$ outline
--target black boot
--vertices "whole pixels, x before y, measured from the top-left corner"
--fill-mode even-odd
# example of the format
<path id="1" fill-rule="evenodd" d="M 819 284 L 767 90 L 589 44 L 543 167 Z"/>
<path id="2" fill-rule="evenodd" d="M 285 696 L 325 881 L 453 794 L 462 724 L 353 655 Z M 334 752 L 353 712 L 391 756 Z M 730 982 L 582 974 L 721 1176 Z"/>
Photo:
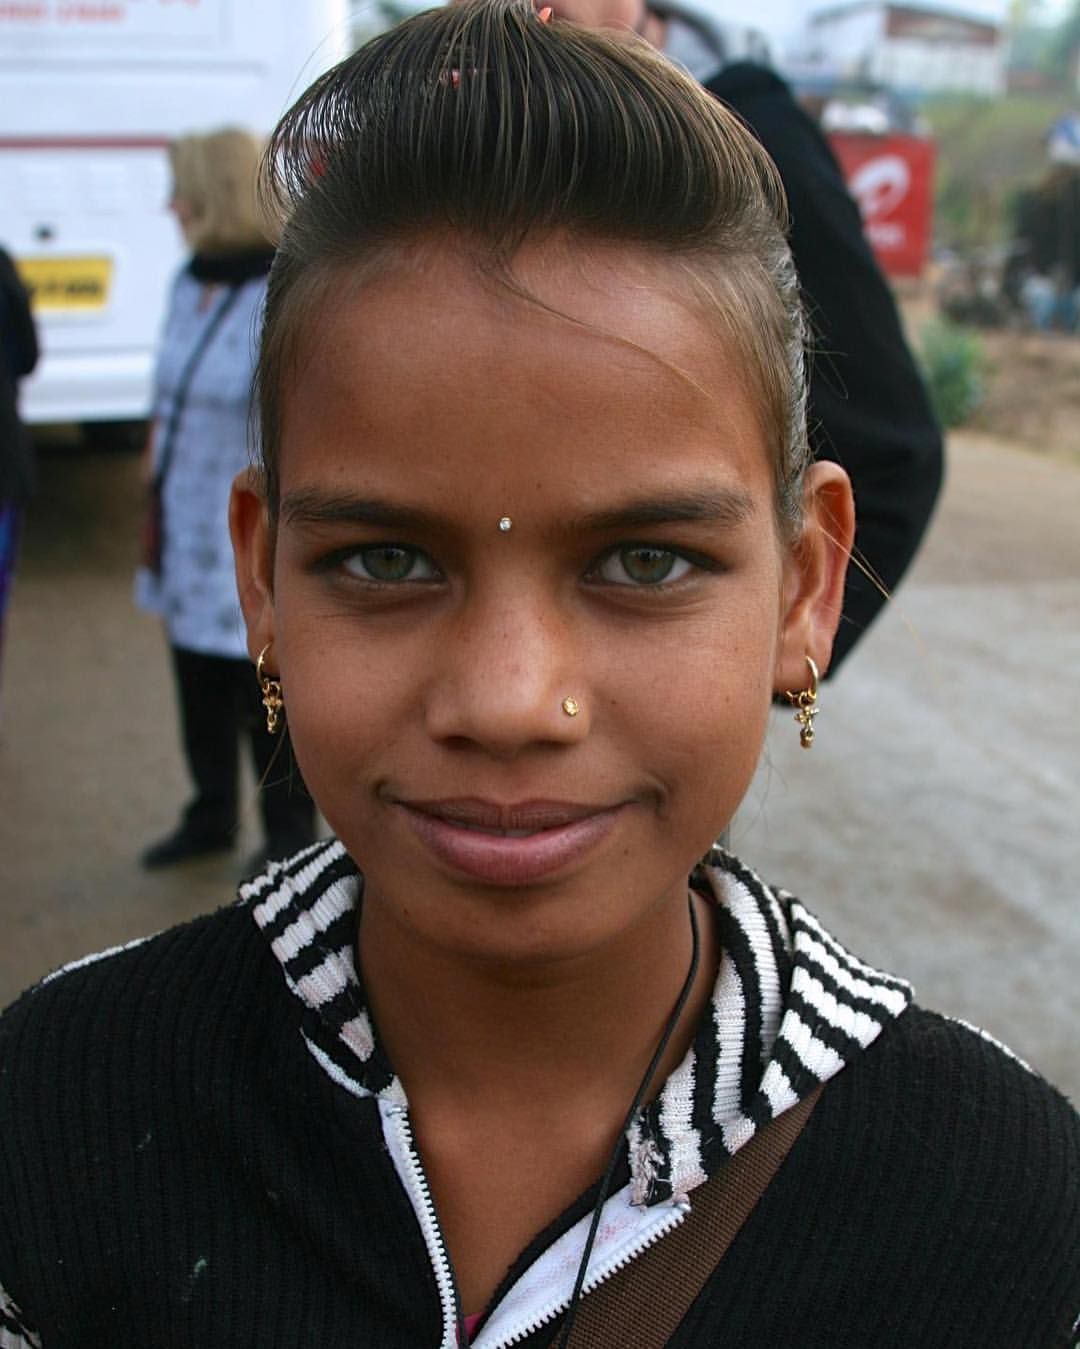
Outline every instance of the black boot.
<path id="1" fill-rule="evenodd" d="M 168 867 L 213 854 L 231 850 L 236 839 L 233 831 L 223 831 L 196 825 L 186 819 L 173 832 L 160 839 L 142 853 L 140 863 L 145 869 L 158 869 Z"/>

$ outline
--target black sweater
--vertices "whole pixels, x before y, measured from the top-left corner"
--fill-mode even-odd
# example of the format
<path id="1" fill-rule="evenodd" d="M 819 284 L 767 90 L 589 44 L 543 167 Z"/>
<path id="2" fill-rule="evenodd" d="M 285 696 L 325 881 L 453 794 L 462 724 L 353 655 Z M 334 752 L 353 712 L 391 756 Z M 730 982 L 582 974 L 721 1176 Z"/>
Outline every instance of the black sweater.
<path id="1" fill-rule="evenodd" d="M 0 1284 L 19 1303 L 29 1334 L 14 1341 L 61 1349 L 433 1349 L 443 1343 L 438 1291 L 423 1236 L 387 1151 L 376 1099 L 347 1091 L 308 1049 L 309 1021 L 243 903 L 46 982 L 0 1018 Z M 803 1135 L 673 1341 L 674 1349 L 812 1349 L 1067 1349 L 1080 1303 L 1080 1126 L 1068 1103 L 999 1047 L 957 1024 L 912 1006 L 890 1022 L 866 1050 L 829 1082 Z M 535 1349 L 551 1341 L 551 1326 L 520 1343 Z"/>

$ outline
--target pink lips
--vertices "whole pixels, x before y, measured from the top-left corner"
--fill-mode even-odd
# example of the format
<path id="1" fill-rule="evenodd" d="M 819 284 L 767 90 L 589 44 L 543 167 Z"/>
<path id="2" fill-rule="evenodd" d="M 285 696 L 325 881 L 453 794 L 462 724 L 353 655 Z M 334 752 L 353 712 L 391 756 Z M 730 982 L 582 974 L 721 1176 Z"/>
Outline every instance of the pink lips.
<path id="1" fill-rule="evenodd" d="M 581 858 L 610 832 L 624 806 L 600 807 L 561 802 L 539 801 L 502 805 L 469 798 L 453 800 L 397 802 L 411 827 L 440 861 L 477 882 L 493 885 L 518 886 L 537 882 Z"/>

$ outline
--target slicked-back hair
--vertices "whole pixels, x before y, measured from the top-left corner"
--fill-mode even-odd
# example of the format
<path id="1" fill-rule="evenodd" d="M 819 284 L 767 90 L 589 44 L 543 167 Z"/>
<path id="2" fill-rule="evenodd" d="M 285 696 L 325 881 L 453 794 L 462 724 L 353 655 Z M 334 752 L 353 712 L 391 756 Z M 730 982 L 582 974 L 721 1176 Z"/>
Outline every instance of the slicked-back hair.
<path id="1" fill-rule="evenodd" d="M 735 117 L 686 75 L 642 41 L 539 18 L 528 0 L 468 0 L 418 15 L 365 45 L 306 91 L 274 131 L 264 165 L 264 186 L 284 225 L 268 288 L 257 380 L 265 484 L 272 520 L 277 518 L 282 408 L 300 346 L 343 268 L 376 269 L 398 249 L 430 235 L 457 237 L 478 266 L 512 284 L 514 254 L 525 240 L 557 233 L 651 250 L 687 276 L 687 292 L 739 362 L 774 462 L 777 514 L 786 532 L 797 528 L 807 458 L 805 325 L 786 235 L 786 206 L 777 171 L 760 145 Z"/>

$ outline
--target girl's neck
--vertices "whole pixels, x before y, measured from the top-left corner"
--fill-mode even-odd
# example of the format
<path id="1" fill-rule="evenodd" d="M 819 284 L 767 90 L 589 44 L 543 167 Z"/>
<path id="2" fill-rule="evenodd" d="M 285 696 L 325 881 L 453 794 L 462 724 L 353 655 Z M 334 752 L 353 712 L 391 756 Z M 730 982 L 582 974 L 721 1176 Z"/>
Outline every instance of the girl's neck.
<path id="1" fill-rule="evenodd" d="M 475 960 L 461 960 L 411 941 L 365 894 L 360 941 L 364 976 L 379 1034 L 408 1093 L 414 1133 L 466 1312 L 485 1308 L 515 1257 L 604 1172 L 630 1105 L 676 1005 L 690 967 L 693 943 L 686 893 L 675 891 L 655 912 L 590 956 L 528 969 L 493 968 Z M 683 1056 L 711 991 L 717 960 L 715 925 L 706 900 L 694 896 L 700 943 L 698 970 L 690 996 L 651 1083 L 651 1098 Z"/>
<path id="2" fill-rule="evenodd" d="M 383 916 L 378 904 L 365 904 L 361 922 L 361 957 L 365 986 L 381 1039 L 415 1109 L 469 1113 L 482 1100 L 486 1109 L 516 1115 L 564 1101 L 570 1110 L 591 1097 L 599 1110 L 625 1109 L 662 1034 L 687 974 L 692 954 L 692 933 L 685 891 L 597 953 L 535 969 L 508 970 L 419 945 Z M 651 1088 L 654 1095 L 685 1054 L 712 989 L 719 957 L 710 905 L 694 895 L 700 936 L 700 960 L 695 985 Z"/>

